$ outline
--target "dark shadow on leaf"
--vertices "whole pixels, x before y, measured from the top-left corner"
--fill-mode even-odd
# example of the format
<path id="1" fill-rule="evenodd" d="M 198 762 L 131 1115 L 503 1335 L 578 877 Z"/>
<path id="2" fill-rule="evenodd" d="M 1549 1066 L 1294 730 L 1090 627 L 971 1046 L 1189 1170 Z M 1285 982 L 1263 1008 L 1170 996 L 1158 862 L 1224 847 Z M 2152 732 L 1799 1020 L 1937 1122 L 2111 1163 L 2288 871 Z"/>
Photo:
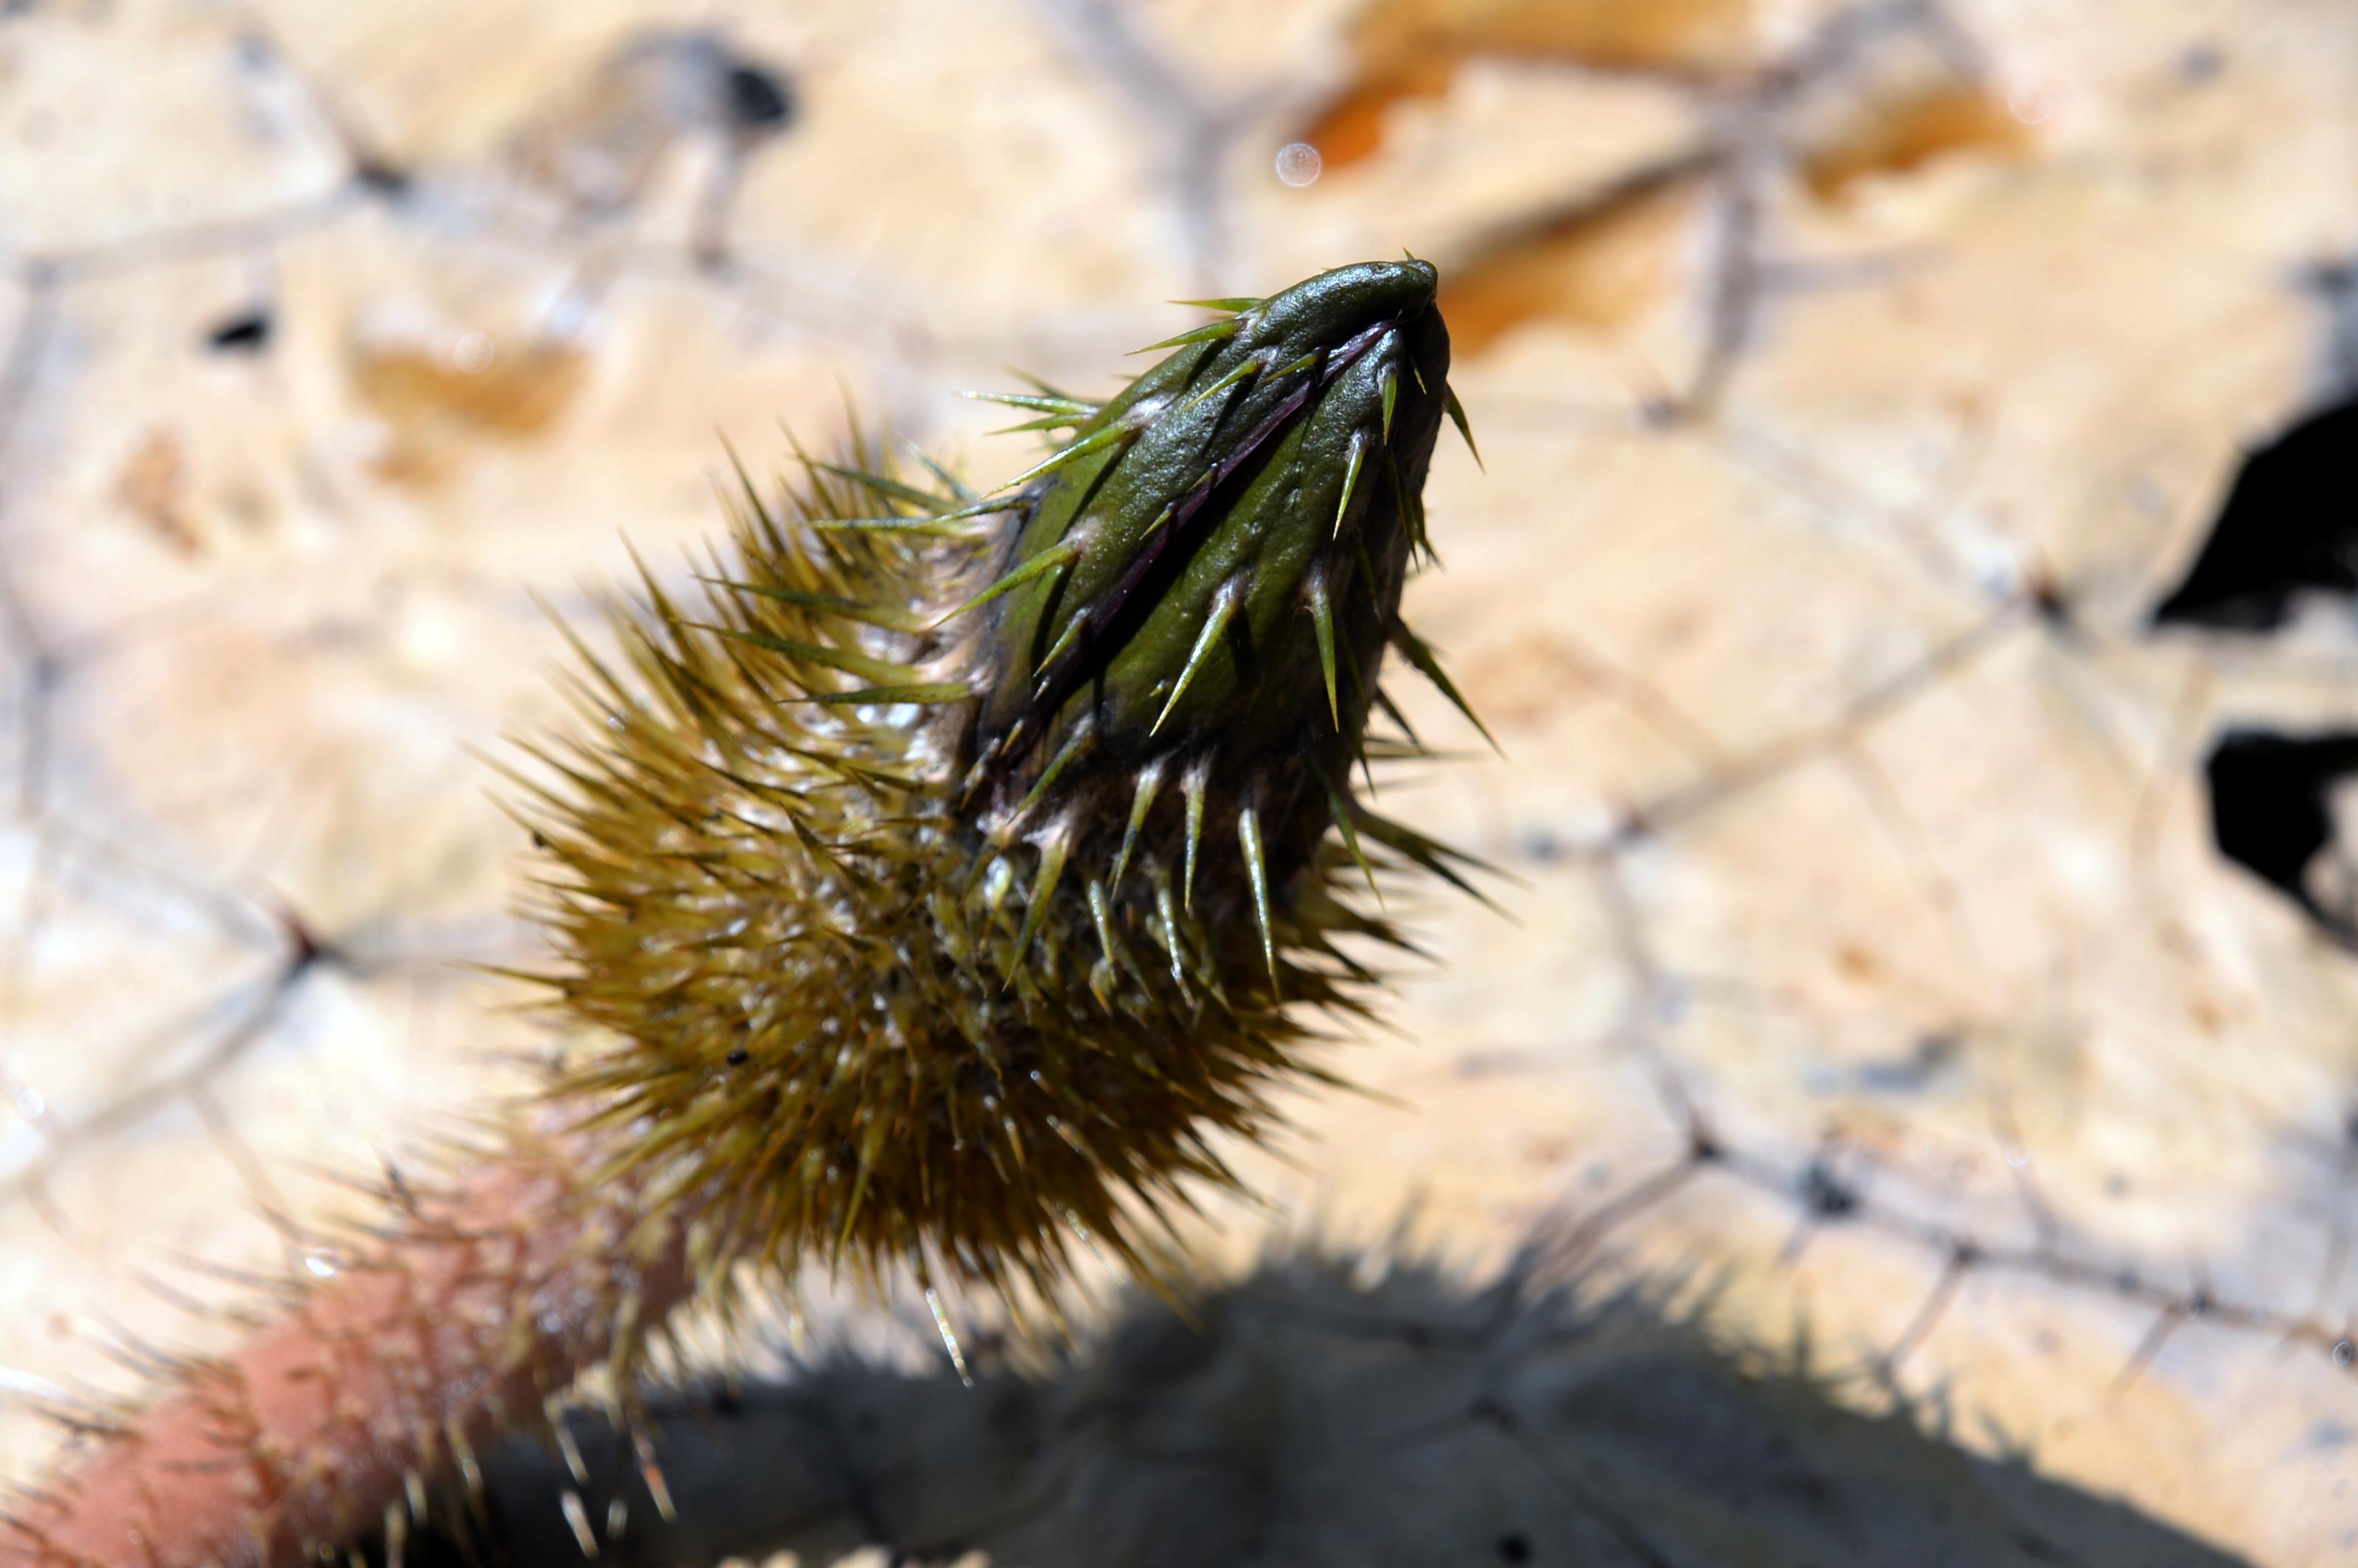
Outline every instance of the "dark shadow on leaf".
<path id="1" fill-rule="evenodd" d="M 2345 946 L 2358 946 L 2358 881 L 2350 873 L 2357 847 L 2339 843 L 2331 795 L 2344 780 L 2358 780 L 2358 731 L 2295 737 L 2254 730 L 2230 731 L 2217 742 L 2205 763 L 2214 839 L 2221 853 L 2278 890 L 2331 936 Z"/>
<path id="2" fill-rule="evenodd" d="M 1926 1411 L 1861 1414 L 1831 1397 L 1844 1390 L 1888 1405 L 1877 1389 L 1833 1390 L 1778 1357 L 1738 1355 L 1653 1292 L 1530 1289 L 1521 1268 L 1479 1290 L 1424 1264 L 1372 1265 L 1336 1254 L 1294 1254 L 1197 1302 L 1193 1325 L 1163 1303 L 1139 1299 L 1070 1358 L 1021 1371 L 985 1349 L 973 1385 L 838 1357 L 763 1380 L 656 1398 L 644 1420 L 670 1514 L 659 1506 L 629 1436 L 591 1414 L 568 1420 L 580 1481 L 550 1442 L 516 1440 L 487 1458 L 476 1507 L 453 1491 L 436 1502 L 441 1526 L 406 1541 L 406 1563 L 573 1564 L 591 1540 L 604 1565 L 708 1564 L 792 1551 L 807 1565 L 880 1545 L 892 1563 L 948 1563 L 979 1549 L 999 1568 L 1242 1568 L 1249 1564 L 1424 1565 L 1515 1563 L 1737 1568 L 2064 1564 L 2226 1568 L 2238 1561 L 2116 1503 L 2041 1477 L 2020 1457 L 1986 1458 L 1944 1443 Z"/>
<path id="3" fill-rule="evenodd" d="M 2280 627 L 2291 617 L 2297 598 L 2307 591 L 2347 595 L 2358 591 L 2358 399 L 2329 407 L 2302 420 L 2273 442 L 2248 456 L 2202 548 L 2184 579 L 2153 612 L 2156 625 L 2186 624 L 2225 630 L 2265 632 Z"/>

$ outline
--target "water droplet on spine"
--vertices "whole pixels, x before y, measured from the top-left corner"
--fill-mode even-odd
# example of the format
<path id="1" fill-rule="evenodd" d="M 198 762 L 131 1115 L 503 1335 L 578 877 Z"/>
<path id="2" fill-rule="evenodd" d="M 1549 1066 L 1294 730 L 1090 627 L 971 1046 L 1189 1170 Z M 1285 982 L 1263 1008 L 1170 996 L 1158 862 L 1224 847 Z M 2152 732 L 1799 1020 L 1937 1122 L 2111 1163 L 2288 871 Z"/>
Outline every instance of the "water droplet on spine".
<path id="1" fill-rule="evenodd" d="M 1282 182 L 1292 187 L 1306 187 L 1315 182 L 1323 172 L 1323 157 L 1316 146 L 1309 143 L 1297 141 L 1287 145 L 1279 150 L 1274 160 L 1275 174 Z"/>

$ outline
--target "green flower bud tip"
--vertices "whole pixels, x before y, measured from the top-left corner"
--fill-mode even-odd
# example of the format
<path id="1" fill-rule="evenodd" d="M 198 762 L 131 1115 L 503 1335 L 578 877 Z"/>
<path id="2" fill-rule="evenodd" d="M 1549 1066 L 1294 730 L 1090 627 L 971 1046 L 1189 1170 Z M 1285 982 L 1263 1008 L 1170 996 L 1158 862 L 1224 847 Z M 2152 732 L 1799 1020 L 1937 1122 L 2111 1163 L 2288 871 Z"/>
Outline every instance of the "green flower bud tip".
<path id="1" fill-rule="evenodd" d="M 1265 299 L 1208 301 L 1231 315 L 1158 346 L 1169 353 L 1102 406 L 1048 389 L 1000 397 L 1066 438 L 1047 459 L 986 498 L 923 458 L 912 473 L 854 435 L 851 464 L 808 460 L 777 507 L 742 473 L 730 550 L 692 614 L 647 579 L 640 606 L 617 613 L 624 668 L 579 651 L 588 676 L 574 688 L 594 738 L 539 752 L 555 773 L 535 825 L 557 867 L 544 903 L 563 961 L 545 980 L 600 1040 L 555 1091 L 593 1123 L 628 1130 L 626 1161 L 665 1200 L 707 1205 L 708 1262 L 761 1259 L 783 1271 L 814 1249 L 870 1272 L 896 1261 L 1008 1292 L 1051 1289 L 1085 1240 L 1157 1277 L 1149 1227 L 1196 1181 L 1234 1184 L 1214 1135 L 1268 1136 L 1273 1086 L 1329 1076 L 1307 1055 L 1314 1014 L 1364 1014 L 1379 980 L 1355 947 L 1410 945 L 1356 890 L 1415 867 L 1464 887 L 1461 858 L 1357 800 L 1350 769 L 1425 753 L 1414 737 L 1370 730 L 1388 645 L 1457 699 L 1433 653 L 1400 622 L 1401 586 L 1427 539 L 1420 496 L 1442 416 L 1458 417 L 1432 266 L 1414 260 L 1341 267 Z"/>

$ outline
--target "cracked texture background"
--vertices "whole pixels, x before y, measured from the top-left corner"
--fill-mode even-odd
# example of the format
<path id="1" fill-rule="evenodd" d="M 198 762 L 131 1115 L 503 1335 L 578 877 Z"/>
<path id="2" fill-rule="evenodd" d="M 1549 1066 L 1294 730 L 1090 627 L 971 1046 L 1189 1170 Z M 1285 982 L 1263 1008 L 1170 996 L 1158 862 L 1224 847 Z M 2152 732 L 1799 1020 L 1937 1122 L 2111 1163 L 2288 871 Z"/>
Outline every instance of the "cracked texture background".
<path id="1" fill-rule="evenodd" d="M 668 577 L 715 521 L 716 428 L 762 466 L 789 427 L 824 445 L 855 405 L 995 479 L 1027 450 L 950 393 L 1025 369 L 1088 391 L 1131 349 L 1185 324 L 1163 298 L 1265 290 L 1320 267 L 1407 247 L 1440 261 L 1486 475 L 1455 447 L 1437 459 L 1428 503 L 1447 569 L 1412 585 L 1410 607 L 1505 749 L 1433 771 L 1396 809 L 1517 873 L 1509 921 L 1451 903 L 1418 914 L 1441 960 L 1339 1064 L 1377 1096 L 1302 1098 L 1284 1160 L 1248 1157 L 1272 1207 L 1226 1206 L 1205 1246 L 1237 1261 L 1289 1226 L 1492 1266 L 1531 1236 L 1560 1272 L 1698 1271 L 1730 1333 L 1811 1351 L 1862 1403 L 1932 1400 L 1957 1433 L 2267 1564 L 2343 1562 L 2358 1545 L 2358 1267 L 2352 1266 L 2358 967 L 2312 920 L 2212 848 L 2201 761 L 2223 730 L 2358 725 L 2358 647 L 2332 615 L 2266 637 L 2151 629 L 2248 449 L 2358 378 L 2347 266 L 2358 254 L 2358 12 L 2331 0 L 1482 2 L 1242 5 L 1227 0 L 811 0 L 806 4 L 38 0 L 0 25 L 0 1396 L 79 1377 L 121 1386 L 104 1334 L 219 1337 L 185 1306 L 303 1260 L 270 1217 L 334 1202 L 318 1170 L 365 1170 L 517 1080 L 514 1060 L 551 1044 L 507 986 L 459 967 L 531 952 L 508 914 L 523 847 L 468 752 L 554 716 L 546 603 L 576 612 L 638 552 Z M 0 1404 L 0 1472 L 34 1465 L 50 1434 Z M 1276 179 L 1275 150 L 1306 135 L 1330 152 L 1314 184 Z M 1419 729 L 1478 746 L 1437 701 Z"/>

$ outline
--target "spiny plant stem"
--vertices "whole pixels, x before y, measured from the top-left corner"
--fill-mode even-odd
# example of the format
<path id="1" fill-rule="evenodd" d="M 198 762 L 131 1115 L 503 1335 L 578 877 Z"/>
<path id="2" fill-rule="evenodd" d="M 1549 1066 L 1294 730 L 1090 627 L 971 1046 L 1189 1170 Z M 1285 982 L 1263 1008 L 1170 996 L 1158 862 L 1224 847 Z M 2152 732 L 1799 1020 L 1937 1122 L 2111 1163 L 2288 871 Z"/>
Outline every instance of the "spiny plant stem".
<path id="1" fill-rule="evenodd" d="M 395 1541 L 406 1530 L 408 1498 L 428 1474 L 476 1475 L 475 1453 L 501 1433 L 539 1421 L 549 1399 L 626 1342 L 642 1339 L 687 1296 L 694 1282 L 688 1242 L 695 1204 L 645 1206 L 634 1182 L 583 1184 L 604 1153 L 580 1134 L 552 1133 L 519 1139 L 439 1194 L 395 1201 L 392 1220 L 367 1250 L 336 1260 L 333 1278 L 304 1291 L 275 1323 L 219 1360 L 175 1359 L 176 1390 L 130 1418 L 37 1499 L 15 1502 L 0 1542 L 0 1568 L 181 1568 L 211 1563 L 294 1568 L 380 1524 Z"/>

